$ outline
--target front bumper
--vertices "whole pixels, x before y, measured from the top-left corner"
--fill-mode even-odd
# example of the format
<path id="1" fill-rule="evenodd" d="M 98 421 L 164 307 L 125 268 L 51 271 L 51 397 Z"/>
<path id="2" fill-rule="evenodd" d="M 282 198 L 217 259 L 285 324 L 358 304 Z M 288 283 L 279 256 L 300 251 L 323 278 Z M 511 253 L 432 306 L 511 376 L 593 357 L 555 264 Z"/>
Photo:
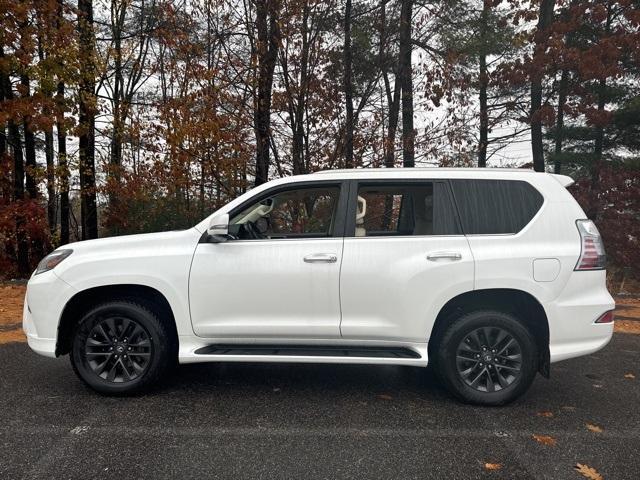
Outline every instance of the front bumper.
<path id="1" fill-rule="evenodd" d="M 23 328 L 30 348 L 39 354 L 50 357 L 55 357 L 58 326 L 64 307 L 77 291 L 57 276 L 52 270 L 32 277 L 28 282 L 23 309 Z"/>

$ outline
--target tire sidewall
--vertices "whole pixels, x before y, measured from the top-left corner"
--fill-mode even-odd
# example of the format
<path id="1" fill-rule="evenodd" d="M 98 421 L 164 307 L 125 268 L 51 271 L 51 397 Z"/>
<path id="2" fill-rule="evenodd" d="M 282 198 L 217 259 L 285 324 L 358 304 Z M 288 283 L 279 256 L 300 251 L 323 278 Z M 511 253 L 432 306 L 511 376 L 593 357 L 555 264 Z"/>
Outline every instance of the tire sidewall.
<path id="1" fill-rule="evenodd" d="M 455 321 L 447 330 L 442 338 L 438 350 L 438 366 L 441 376 L 451 391 L 458 397 L 466 402 L 484 405 L 502 405 L 514 400 L 526 392 L 535 377 L 538 364 L 538 354 L 535 340 L 525 326 L 521 324 L 515 316 L 497 311 L 480 311 L 464 315 Z M 465 383 L 457 369 L 456 355 L 458 346 L 469 333 L 480 327 L 498 327 L 506 331 L 514 337 L 518 342 L 522 351 L 522 364 L 520 377 L 503 390 L 492 392 L 482 392 L 474 389 Z"/>
<path id="2" fill-rule="evenodd" d="M 162 333 L 158 327 L 158 320 L 152 312 L 139 305 L 123 301 L 114 301 L 97 306 L 86 314 L 78 324 L 74 332 L 71 354 L 71 361 L 74 369 L 83 382 L 93 389 L 102 393 L 111 394 L 125 394 L 138 392 L 149 383 L 149 379 L 155 377 L 158 369 L 162 366 L 162 360 L 166 353 L 161 339 Z M 113 315 L 128 318 L 137 322 L 147 333 L 151 346 L 151 353 L 149 364 L 143 374 L 134 380 L 121 384 L 110 382 L 96 375 L 88 363 L 84 352 L 87 338 L 96 324 L 104 318 Z"/>

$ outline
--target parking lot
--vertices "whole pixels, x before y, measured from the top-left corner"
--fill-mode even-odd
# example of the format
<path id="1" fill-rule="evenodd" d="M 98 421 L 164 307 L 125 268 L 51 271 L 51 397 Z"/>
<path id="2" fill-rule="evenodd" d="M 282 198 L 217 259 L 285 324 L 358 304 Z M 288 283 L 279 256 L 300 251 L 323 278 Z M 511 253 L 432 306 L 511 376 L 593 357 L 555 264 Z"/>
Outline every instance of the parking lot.
<path id="1" fill-rule="evenodd" d="M 307 478 L 419 478 L 548 478 L 561 479 L 600 478 L 581 475 L 575 468 L 579 463 L 587 473 L 609 479 L 637 479 L 640 475 L 640 334 L 616 333 L 610 345 L 597 354 L 553 365 L 551 380 L 538 377 L 528 395 L 504 408 L 480 408 L 460 404 L 446 394 L 426 370 L 404 367 L 317 365 L 207 364 L 182 366 L 155 391 L 135 398 L 106 398 L 92 393 L 76 379 L 66 357 L 54 360 L 35 355 L 23 342 L 0 342 L 0 478 Z"/>

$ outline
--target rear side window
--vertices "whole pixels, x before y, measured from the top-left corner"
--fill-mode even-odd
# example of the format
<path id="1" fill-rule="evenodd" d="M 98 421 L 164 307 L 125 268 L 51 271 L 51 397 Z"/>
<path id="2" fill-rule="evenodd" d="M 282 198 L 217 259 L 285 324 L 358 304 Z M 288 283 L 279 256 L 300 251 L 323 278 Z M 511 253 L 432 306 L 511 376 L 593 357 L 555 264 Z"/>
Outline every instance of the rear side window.
<path id="1" fill-rule="evenodd" d="M 542 206 L 543 198 L 539 192 L 527 182 L 506 180 L 475 180 L 458 179 L 450 180 L 460 215 L 463 229 L 465 234 L 511 234 L 519 232 L 530 222 Z"/>
<path id="2" fill-rule="evenodd" d="M 454 235 L 461 234 L 448 186 L 445 182 L 432 182 L 390 183 L 377 182 L 373 184 L 361 184 L 358 189 L 355 236 L 402 236 L 425 235 Z"/>

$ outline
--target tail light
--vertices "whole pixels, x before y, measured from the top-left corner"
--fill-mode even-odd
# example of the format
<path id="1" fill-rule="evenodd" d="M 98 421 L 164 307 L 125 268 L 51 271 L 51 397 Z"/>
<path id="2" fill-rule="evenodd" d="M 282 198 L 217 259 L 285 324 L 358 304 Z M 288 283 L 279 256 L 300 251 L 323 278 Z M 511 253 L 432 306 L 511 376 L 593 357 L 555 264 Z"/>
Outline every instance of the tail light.
<path id="1" fill-rule="evenodd" d="M 597 270 L 605 268 L 606 260 L 606 256 L 604 246 L 599 232 L 594 223 L 590 220 L 577 220 L 576 224 L 581 238 L 581 254 L 575 268 L 576 271 L 587 270 Z"/>
<path id="2" fill-rule="evenodd" d="M 602 324 L 612 323 L 614 320 L 614 312 L 615 311 L 611 310 L 606 312 L 598 318 L 595 322 L 595 323 Z"/>

